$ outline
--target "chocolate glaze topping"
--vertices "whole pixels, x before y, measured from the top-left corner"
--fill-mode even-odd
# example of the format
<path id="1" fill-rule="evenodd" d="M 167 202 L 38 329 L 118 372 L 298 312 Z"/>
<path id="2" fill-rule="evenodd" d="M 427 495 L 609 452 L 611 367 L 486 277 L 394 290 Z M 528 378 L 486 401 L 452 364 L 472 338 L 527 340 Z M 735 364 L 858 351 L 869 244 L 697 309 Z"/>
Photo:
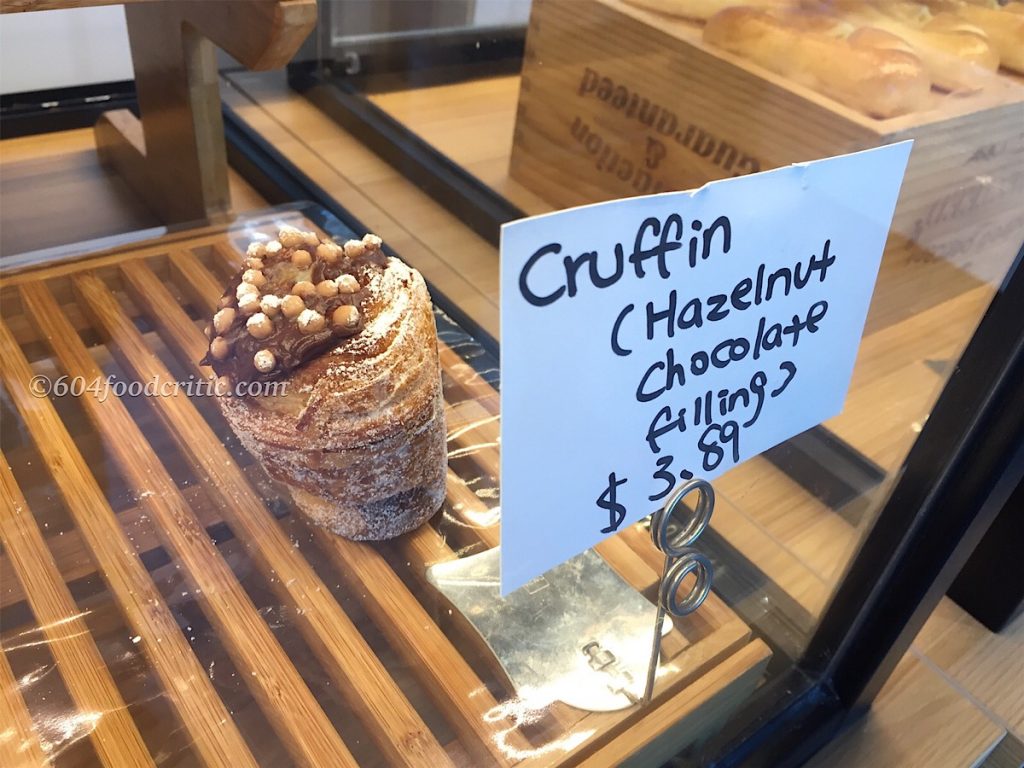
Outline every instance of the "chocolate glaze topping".
<path id="1" fill-rule="evenodd" d="M 381 239 L 373 235 L 339 245 L 329 240 L 321 240 L 316 234 L 286 227 L 281 230 L 277 241 L 251 243 L 243 268 L 236 274 L 218 304 L 219 309 L 207 331 L 211 343 L 201 364 L 210 365 L 219 377 L 226 377 L 232 383 L 278 380 L 309 361 L 324 354 L 364 328 L 369 301 L 367 288 L 374 275 L 385 270 L 387 260 L 380 247 Z"/>

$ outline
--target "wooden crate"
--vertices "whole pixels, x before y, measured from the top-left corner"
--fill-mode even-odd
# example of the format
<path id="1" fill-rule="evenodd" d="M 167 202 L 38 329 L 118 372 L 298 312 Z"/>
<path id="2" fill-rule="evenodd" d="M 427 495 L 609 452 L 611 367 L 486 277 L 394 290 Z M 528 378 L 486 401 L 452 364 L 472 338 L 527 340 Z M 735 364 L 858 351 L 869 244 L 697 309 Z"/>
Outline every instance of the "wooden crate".
<path id="1" fill-rule="evenodd" d="M 524 766 L 611 765 L 656 741 L 676 749 L 708 735 L 758 684 L 771 651 L 714 595 L 666 638 L 668 668 L 651 707 L 598 715 L 554 702 L 540 712 L 523 713 L 490 653 L 424 580 L 426 565 L 497 545 L 496 513 L 498 400 L 495 390 L 442 337 L 441 352 L 451 454 L 447 501 L 442 514 L 414 533 L 378 546 L 347 541 L 307 525 L 284 494 L 239 446 L 209 399 L 179 394 L 149 398 L 36 397 L 30 381 L 37 375 L 171 382 L 209 375 L 197 364 L 207 344 L 201 330 L 253 229 L 273 233 L 280 224 L 313 225 L 297 213 L 273 211 L 232 229 L 212 227 L 4 275 L 0 348 L 4 434 L 0 467 L 0 613 L 1 617 L 0 708 L 18 736 L 0 740 L 0 765 L 36 765 L 55 756 L 111 766 L 150 765 L 157 760 L 228 767 L 289 762 L 311 765 Z M 638 590 L 649 591 L 657 580 L 660 557 L 634 526 L 601 546 L 602 555 Z M 70 745 L 54 738 L 53 722 L 71 731 Z"/>
<path id="2" fill-rule="evenodd" d="M 1024 88 L 1016 78 L 999 75 L 990 88 L 965 97 L 933 93 L 933 107 L 920 113 L 884 120 L 871 118 L 726 52 L 703 44 L 701 26 L 638 9 L 618 0 L 534 0 L 529 26 L 510 172 L 515 179 L 556 206 L 564 207 L 625 196 L 699 187 L 706 182 L 914 138 L 915 142 L 893 229 L 934 254 L 955 261 L 984 279 L 1000 278 L 1024 236 L 1020 213 L 1024 174 Z"/>

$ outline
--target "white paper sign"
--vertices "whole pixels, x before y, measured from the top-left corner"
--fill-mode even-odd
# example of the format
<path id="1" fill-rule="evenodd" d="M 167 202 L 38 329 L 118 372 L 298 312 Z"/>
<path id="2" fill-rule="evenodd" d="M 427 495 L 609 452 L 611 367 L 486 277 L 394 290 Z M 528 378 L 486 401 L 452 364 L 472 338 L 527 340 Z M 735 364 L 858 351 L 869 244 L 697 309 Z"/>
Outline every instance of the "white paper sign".
<path id="1" fill-rule="evenodd" d="M 904 143 L 709 184 L 696 192 L 670 193 L 598 204 L 512 222 L 503 227 L 501 241 L 502 595 L 511 591 L 662 506 L 674 487 L 692 475 L 710 480 L 743 461 L 840 413 L 844 402 L 887 234 L 912 145 Z"/>

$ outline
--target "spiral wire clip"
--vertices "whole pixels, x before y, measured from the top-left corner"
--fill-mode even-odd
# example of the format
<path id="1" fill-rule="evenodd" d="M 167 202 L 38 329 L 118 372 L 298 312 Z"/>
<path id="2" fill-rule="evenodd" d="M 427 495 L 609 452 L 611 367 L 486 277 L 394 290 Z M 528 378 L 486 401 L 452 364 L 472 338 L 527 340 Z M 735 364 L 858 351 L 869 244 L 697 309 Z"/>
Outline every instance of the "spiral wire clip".
<path id="1" fill-rule="evenodd" d="M 650 528 L 653 545 L 666 556 L 658 593 L 658 607 L 643 703 L 645 705 L 651 701 L 660 654 L 662 638 L 662 627 L 666 614 L 682 617 L 698 609 L 710 593 L 713 574 L 712 564 L 707 556 L 691 547 L 709 524 L 714 509 L 715 497 L 713 487 L 706 480 L 694 478 L 679 487 L 660 510 L 653 514 Z M 699 495 L 693 516 L 681 530 L 670 536 L 669 528 L 672 522 L 683 523 L 675 516 L 683 499 L 695 491 Z M 683 581 L 691 573 L 695 574 L 695 583 L 681 600 L 678 594 Z"/>

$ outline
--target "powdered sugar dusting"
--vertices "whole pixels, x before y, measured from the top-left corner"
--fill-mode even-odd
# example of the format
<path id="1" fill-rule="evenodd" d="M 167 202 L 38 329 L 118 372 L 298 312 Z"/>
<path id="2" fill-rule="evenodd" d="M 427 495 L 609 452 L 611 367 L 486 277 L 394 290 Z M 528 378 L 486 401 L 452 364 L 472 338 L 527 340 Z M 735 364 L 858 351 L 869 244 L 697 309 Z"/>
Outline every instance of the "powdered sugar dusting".
<path id="1" fill-rule="evenodd" d="M 412 270 L 396 258 L 389 258 L 387 268 L 379 274 L 374 276 L 366 287 L 367 305 L 380 308 L 368 321 L 362 331 L 331 351 L 331 355 L 338 356 L 342 354 L 360 357 L 369 353 L 393 328 L 397 328 L 399 336 L 407 332 L 407 326 L 399 321 L 409 312 L 410 296 L 408 289 Z M 328 370 L 328 375 L 343 375 L 353 367 L 353 362 L 345 361 L 331 366 Z M 356 365 L 366 360 L 355 360 Z"/>

